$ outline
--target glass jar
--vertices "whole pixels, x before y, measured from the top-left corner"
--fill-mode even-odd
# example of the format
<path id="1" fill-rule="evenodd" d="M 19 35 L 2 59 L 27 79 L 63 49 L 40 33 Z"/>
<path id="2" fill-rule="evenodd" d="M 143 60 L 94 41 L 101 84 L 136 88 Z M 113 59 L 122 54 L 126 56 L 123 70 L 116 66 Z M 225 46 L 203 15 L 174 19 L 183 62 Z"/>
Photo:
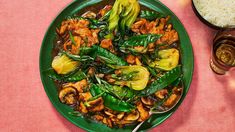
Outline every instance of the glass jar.
<path id="1" fill-rule="evenodd" d="M 226 72 L 235 67 L 235 30 L 225 30 L 223 31 L 219 31 L 213 41 L 212 54 L 211 58 L 210 65 L 213 71 L 218 74 L 222 75 L 226 74 Z"/>

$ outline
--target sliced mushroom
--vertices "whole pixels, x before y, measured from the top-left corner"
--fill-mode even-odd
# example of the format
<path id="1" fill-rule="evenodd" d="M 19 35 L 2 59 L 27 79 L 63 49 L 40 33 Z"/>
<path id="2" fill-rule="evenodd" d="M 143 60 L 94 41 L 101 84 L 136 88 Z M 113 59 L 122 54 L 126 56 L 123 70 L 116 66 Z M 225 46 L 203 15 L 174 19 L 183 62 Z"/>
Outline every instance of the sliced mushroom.
<path id="1" fill-rule="evenodd" d="M 87 18 L 94 19 L 96 18 L 96 14 L 95 13 L 91 11 L 88 11 L 82 15 L 83 18 Z"/>
<path id="2" fill-rule="evenodd" d="M 113 117 L 111 118 L 110 118 L 112 122 L 115 122 L 113 123 L 120 121 L 118 118 Z"/>
<path id="3" fill-rule="evenodd" d="M 98 112 L 103 110 L 104 108 L 104 103 L 103 105 L 104 102 L 102 98 L 103 97 L 99 97 L 98 99 L 91 101 L 86 102 L 85 104 L 90 112 Z"/>
<path id="4" fill-rule="evenodd" d="M 148 49 L 143 46 L 137 46 L 133 48 L 135 49 L 135 50 L 140 53 L 146 53 Z"/>
<path id="5" fill-rule="evenodd" d="M 147 105 L 151 106 L 154 105 L 154 100 L 147 97 L 141 97 L 141 101 L 146 105 Z"/>
<path id="6" fill-rule="evenodd" d="M 59 93 L 59 98 L 62 103 L 70 105 L 75 104 L 77 102 L 76 97 L 77 93 L 76 89 L 75 89 L 71 87 L 69 87 L 62 89 Z"/>
<path id="7" fill-rule="evenodd" d="M 132 112 L 128 114 L 128 115 L 124 117 L 124 120 L 129 121 L 135 121 L 139 119 L 140 115 L 138 111 L 132 111 Z"/>
<path id="8" fill-rule="evenodd" d="M 164 99 L 165 97 L 168 93 L 167 89 L 163 89 L 158 91 L 155 93 L 155 96 L 160 99 Z"/>
<path id="9" fill-rule="evenodd" d="M 83 102 L 90 100 L 88 99 L 92 98 L 92 96 L 90 92 L 85 92 L 87 93 L 79 93 L 79 100 L 81 101 L 85 101 Z"/>
<path id="10" fill-rule="evenodd" d="M 76 88 L 79 93 L 82 93 L 84 89 L 84 88 L 88 86 L 88 83 L 86 79 L 84 79 L 75 83 L 68 83 L 63 86 L 64 88 L 68 87 L 72 87 Z"/>
<path id="11" fill-rule="evenodd" d="M 111 128 L 112 128 L 112 121 L 108 118 L 103 118 L 103 121 L 102 122 Z"/>
<path id="12" fill-rule="evenodd" d="M 105 111 L 103 112 L 111 118 L 116 116 L 115 115 L 108 111 Z"/>
<path id="13" fill-rule="evenodd" d="M 124 116 L 126 114 L 123 112 L 122 112 L 118 114 L 117 117 L 120 121 Z"/>
<path id="14" fill-rule="evenodd" d="M 169 108 L 173 106 L 175 104 L 179 98 L 179 96 L 175 94 L 172 94 L 164 103 L 163 105 Z"/>
<path id="15" fill-rule="evenodd" d="M 80 102 L 79 108 L 80 112 L 85 114 L 89 112 L 88 111 L 86 107 L 83 102 Z"/>
<path id="16" fill-rule="evenodd" d="M 141 102 L 137 102 L 137 108 L 140 114 L 140 118 L 137 120 L 141 122 L 147 120 L 149 117 L 150 116 L 149 111 L 146 110 L 146 108 L 144 108 L 143 104 Z"/>

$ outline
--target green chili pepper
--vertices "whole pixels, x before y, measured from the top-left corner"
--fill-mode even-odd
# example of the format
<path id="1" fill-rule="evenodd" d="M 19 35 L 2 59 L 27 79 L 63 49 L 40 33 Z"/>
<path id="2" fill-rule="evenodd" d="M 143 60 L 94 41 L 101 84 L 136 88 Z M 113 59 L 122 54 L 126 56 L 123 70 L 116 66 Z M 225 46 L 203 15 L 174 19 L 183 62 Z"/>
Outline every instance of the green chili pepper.
<path id="1" fill-rule="evenodd" d="M 109 108 L 116 111 L 125 112 L 131 112 L 135 107 L 130 104 L 120 100 L 111 95 L 107 93 L 104 93 L 102 96 L 102 97 L 104 101 L 104 105 Z M 90 91 L 92 95 L 92 96 L 96 96 L 102 93 L 103 92 L 101 88 L 97 85 L 93 84 L 91 84 Z"/>
<path id="2" fill-rule="evenodd" d="M 157 91 L 162 89 L 166 87 L 171 84 L 181 76 L 181 66 L 178 66 L 172 70 L 167 72 L 160 77 L 156 80 L 149 86 L 145 89 L 146 90 L 141 91 L 141 96 L 148 96 L 156 92 Z"/>
<path id="3" fill-rule="evenodd" d="M 96 51 L 96 55 L 106 62 L 106 63 L 114 65 L 122 66 L 127 65 L 127 62 L 124 60 L 118 57 L 112 53 L 108 51 L 107 50 L 95 45 L 93 45 L 94 50 Z"/>
<path id="4" fill-rule="evenodd" d="M 164 15 L 154 11 L 149 11 L 145 10 L 145 11 L 142 10 L 140 14 L 140 17 L 143 18 L 144 18 L 151 21 L 157 19 L 157 18 L 161 18 L 165 16 Z"/>

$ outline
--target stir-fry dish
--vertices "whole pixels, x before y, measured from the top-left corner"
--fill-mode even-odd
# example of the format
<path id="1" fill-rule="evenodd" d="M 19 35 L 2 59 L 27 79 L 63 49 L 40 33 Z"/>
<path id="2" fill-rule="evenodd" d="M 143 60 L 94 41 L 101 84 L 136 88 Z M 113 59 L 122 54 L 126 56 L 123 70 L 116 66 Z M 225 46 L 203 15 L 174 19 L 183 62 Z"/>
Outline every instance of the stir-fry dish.
<path id="1" fill-rule="evenodd" d="M 63 20 L 61 24 L 56 30 L 57 36 L 52 55 L 52 68 L 47 71 L 48 76 L 54 80 L 58 89 L 58 97 L 61 103 L 71 106 L 73 110 L 70 114 L 80 116 L 103 123 L 110 127 L 122 127 L 139 123 L 149 119 L 151 111 L 166 111 L 176 104 L 183 92 L 182 79 L 182 74 L 180 60 L 179 37 L 177 32 L 169 21 L 171 17 L 142 7 L 137 0 L 116 0 L 114 4 L 110 5 L 105 5 L 101 10 L 93 11 L 88 11 L 81 15 L 77 15 L 69 16 Z"/>

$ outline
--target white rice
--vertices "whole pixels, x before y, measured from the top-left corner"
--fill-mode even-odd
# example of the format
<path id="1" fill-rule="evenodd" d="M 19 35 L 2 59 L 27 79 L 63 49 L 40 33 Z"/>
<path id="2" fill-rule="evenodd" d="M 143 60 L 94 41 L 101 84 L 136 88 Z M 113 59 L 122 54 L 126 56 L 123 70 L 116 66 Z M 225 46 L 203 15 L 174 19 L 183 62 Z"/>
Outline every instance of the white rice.
<path id="1" fill-rule="evenodd" d="M 201 16 L 208 21 L 213 24 L 217 26 L 222 27 L 235 26 L 235 0 L 193 0 L 195 7 Z"/>

